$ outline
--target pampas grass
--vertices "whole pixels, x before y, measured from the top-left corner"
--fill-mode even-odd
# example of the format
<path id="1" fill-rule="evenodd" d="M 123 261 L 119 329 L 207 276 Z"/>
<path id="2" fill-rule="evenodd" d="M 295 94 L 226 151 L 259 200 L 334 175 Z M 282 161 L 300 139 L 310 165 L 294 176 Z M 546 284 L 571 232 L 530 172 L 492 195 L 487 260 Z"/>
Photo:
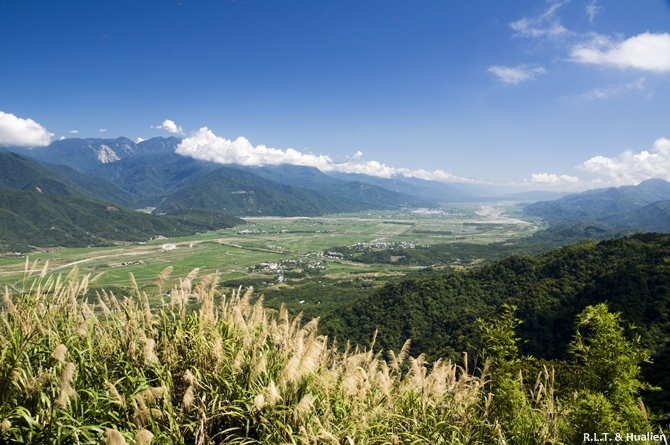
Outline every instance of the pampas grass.
<path id="1" fill-rule="evenodd" d="M 292 319 L 283 306 L 276 317 L 270 317 L 250 290 L 239 289 L 226 297 L 216 289 L 216 274 L 198 278 L 196 268 L 173 288 L 168 306 L 154 309 L 134 278 L 130 296 L 118 297 L 104 290 L 96 290 L 96 305 L 90 305 L 84 299 L 90 279 L 72 273 L 66 278 L 27 271 L 23 291 L 14 296 L 5 288 L 0 316 L 0 442 L 118 444 L 179 443 L 327 443 L 366 444 L 414 443 L 420 444 L 455 443 L 482 444 L 503 441 L 506 433 L 490 409 L 496 398 L 488 379 L 488 368 L 470 370 L 449 361 L 427 362 L 423 356 L 411 357 L 409 339 L 398 353 L 375 351 L 374 342 L 366 348 L 346 346 L 341 352 L 333 341 L 319 334 L 317 318 L 304 324 L 300 314 Z M 529 409 L 538 410 L 550 425 L 537 433 L 545 442 L 559 442 L 560 406 L 553 393 L 553 370 L 545 369 L 528 391 Z M 168 266 L 153 283 L 161 287 L 173 270 Z"/>

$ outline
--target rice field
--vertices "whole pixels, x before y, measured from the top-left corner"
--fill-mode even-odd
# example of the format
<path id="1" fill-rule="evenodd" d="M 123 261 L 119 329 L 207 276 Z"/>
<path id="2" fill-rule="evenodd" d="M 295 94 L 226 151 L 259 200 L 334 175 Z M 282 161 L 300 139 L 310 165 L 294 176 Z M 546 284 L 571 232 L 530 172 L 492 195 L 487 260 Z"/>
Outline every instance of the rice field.
<path id="1" fill-rule="evenodd" d="M 222 281 L 249 276 L 249 268 L 260 263 L 280 261 L 284 259 L 309 259 L 332 247 L 374 242 L 411 242 L 422 245 L 467 241 L 479 243 L 489 243 L 532 234 L 538 228 L 532 222 L 512 218 L 500 219 L 506 210 L 515 211 L 512 205 L 489 206 L 488 214 L 474 204 L 442 213 L 419 212 L 370 212 L 314 218 L 287 218 L 271 217 L 247 218 L 248 225 L 182 238 L 153 240 L 146 243 L 122 245 L 110 247 L 69 249 L 63 248 L 46 249 L 25 255 L 21 253 L 6 253 L 0 256 L 0 286 L 16 289 L 17 283 L 22 280 L 26 261 L 42 264 L 48 262 L 48 272 L 68 274 L 75 265 L 82 274 L 100 275 L 92 285 L 125 287 L 130 285 L 129 276 L 131 272 L 140 286 L 148 286 L 159 272 L 168 266 L 174 267 L 174 276 L 185 275 L 197 266 L 203 274 L 217 272 Z M 330 258 L 327 262 L 327 274 L 334 277 L 345 276 L 353 271 L 375 273 L 402 272 L 403 266 L 383 266 L 372 264 L 354 264 Z"/>

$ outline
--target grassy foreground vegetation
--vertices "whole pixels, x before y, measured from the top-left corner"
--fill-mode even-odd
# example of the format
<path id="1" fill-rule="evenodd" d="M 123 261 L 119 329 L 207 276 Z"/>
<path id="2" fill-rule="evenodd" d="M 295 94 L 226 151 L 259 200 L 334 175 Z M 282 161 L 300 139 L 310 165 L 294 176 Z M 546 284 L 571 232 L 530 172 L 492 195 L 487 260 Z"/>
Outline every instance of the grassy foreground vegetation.
<path id="1" fill-rule="evenodd" d="M 197 271 L 182 279 L 161 308 L 151 308 L 149 297 L 136 286 L 125 298 L 100 289 L 94 303 L 84 299 L 91 277 L 78 278 L 76 269 L 65 278 L 48 274 L 46 265 L 37 280 L 25 280 L 26 288 L 13 294 L 5 287 L 0 316 L 0 441 L 11 443 L 101 443 L 113 444 L 210 443 L 479 444 L 582 443 L 584 433 L 622 434 L 623 442 L 644 443 L 639 436 L 654 431 L 636 394 L 641 387 L 639 361 L 644 354 L 623 336 L 618 315 L 609 313 L 605 305 L 591 306 L 579 315 L 571 350 L 581 365 L 572 369 L 574 387 L 559 393 L 555 390 L 556 370 L 544 367 L 535 373 L 518 355 L 513 308 L 508 308 L 494 321 L 478 321 L 486 344 L 479 365 L 472 370 L 443 359 L 428 364 L 423 356 L 411 357 L 409 341 L 397 353 L 345 347 L 318 333 L 318 318 L 302 325 L 300 316 L 293 318 L 283 309 L 273 318 L 263 309 L 261 297 L 252 302 L 251 293 L 219 294 L 216 273 L 197 278 Z M 155 279 L 158 286 L 166 279 L 169 268 Z"/>

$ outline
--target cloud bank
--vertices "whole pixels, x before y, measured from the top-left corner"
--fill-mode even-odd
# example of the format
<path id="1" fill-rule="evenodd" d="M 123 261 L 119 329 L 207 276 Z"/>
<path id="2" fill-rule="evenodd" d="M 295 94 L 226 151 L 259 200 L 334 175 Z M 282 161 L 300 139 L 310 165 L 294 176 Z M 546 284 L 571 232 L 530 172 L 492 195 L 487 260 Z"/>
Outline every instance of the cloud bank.
<path id="1" fill-rule="evenodd" d="M 636 184 L 650 178 L 658 178 L 670 180 L 670 139 L 664 138 L 659 138 L 654 143 L 650 151 L 645 150 L 638 153 L 628 150 L 616 157 L 612 158 L 601 156 L 593 157 L 576 167 L 582 171 L 595 174 L 608 179 L 612 185 L 625 185 Z"/>
<path id="2" fill-rule="evenodd" d="M 343 162 L 335 162 L 330 156 L 301 152 L 291 148 L 285 150 L 268 147 L 264 145 L 253 146 L 247 138 L 239 137 L 234 140 L 225 139 L 216 135 L 205 126 L 187 137 L 176 147 L 176 153 L 182 155 L 223 164 L 238 164 L 248 166 L 254 166 L 288 164 L 315 167 L 324 172 L 332 171 L 361 174 L 386 178 L 397 176 L 413 177 L 430 180 L 461 182 L 476 182 L 472 179 L 459 177 L 442 170 L 431 171 L 392 167 L 377 161 L 365 161 L 361 160 L 363 154 L 359 150 L 354 156 Z"/>
<path id="3" fill-rule="evenodd" d="M 575 184 L 579 182 L 579 178 L 573 176 L 542 173 L 538 174 L 532 174 L 531 179 L 532 184 L 547 184 L 552 185 L 571 184 Z"/>
<path id="4" fill-rule="evenodd" d="M 651 150 L 644 150 L 637 153 L 631 150 L 627 150 L 615 157 L 595 156 L 581 163 L 575 167 L 579 171 L 593 175 L 595 178 L 586 179 L 564 174 L 546 173 L 531 174 L 531 179 L 523 182 L 528 186 L 543 186 L 556 189 L 569 190 L 582 190 L 592 188 L 612 186 L 635 185 L 647 179 L 658 178 L 670 181 L 670 138 L 659 138 L 653 144 Z"/>
<path id="5" fill-rule="evenodd" d="M 33 120 L 20 118 L 10 113 L 0 112 L 0 146 L 17 146 L 28 147 L 47 146 L 51 141 L 51 137 L 55 135 L 49 132 L 42 126 Z"/>

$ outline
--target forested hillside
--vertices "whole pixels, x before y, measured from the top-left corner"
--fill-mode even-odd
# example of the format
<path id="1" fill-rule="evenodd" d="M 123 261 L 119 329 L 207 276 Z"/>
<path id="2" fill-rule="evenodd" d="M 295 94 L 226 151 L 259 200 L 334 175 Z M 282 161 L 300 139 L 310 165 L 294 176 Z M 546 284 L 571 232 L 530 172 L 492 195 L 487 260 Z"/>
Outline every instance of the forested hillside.
<path id="1" fill-rule="evenodd" d="M 135 197 L 113 184 L 101 178 L 87 176 L 66 166 L 49 164 L 16 154 L 0 148 L 0 189 L 29 190 L 38 190 L 45 194 L 54 194 L 66 196 L 76 196 L 99 200 L 131 208 L 135 206 Z"/>
<path id="2" fill-rule="evenodd" d="M 662 179 L 650 179 L 633 186 L 614 187 L 603 189 L 595 189 L 571 195 L 552 201 L 539 202 L 525 206 L 525 212 L 530 215 L 542 217 L 552 225 L 565 224 L 597 224 L 624 229 L 631 229 L 639 231 L 653 231 L 670 232 L 670 213 L 667 208 L 670 200 L 670 183 Z"/>
<path id="3" fill-rule="evenodd" d="M 226 167 L 221 167 L 201 179 L 183 187 L 168 197 L 156 208 L 155 212 L 167 213 L 194 208 L 199 209 L 213 209 L 236 215 L 314 216 L 332 212 L 352 211 L 357 208 L 354 202 L 341 197 L 327 195 L 314 191 L 278 183 L 245 171 Z"/>
<path id="4" fill-rule="evenodd" d="M 240 219 L 224 214 L 208 211 L 181 212 L 168 216 L 151 215 L 121 208 L 98 201 L 82 198 L 57 195 L 46 195 L 37 191 L 0 190 L 0 250 L 12 250 L 27 251 L 32 246 L 44 247 L 63 246 L 76 247 L 110 245 L 115 241 L 145 241 L 158 235 L 167 236 L 182 236 L 194 234 L 198 232 L 229 227 L 242 223 Z"/>
<path id="5" fill-rule="evenodd" d="M 378 330 L 377 340 L 380 347 L 396 349 L 401 347 L 406 338 L 412 338 L 412 354 L 426 353 L 430 359 L 443 356 L 458 357 L 462 351 L 476 352 L 481 345 L 476 322 L 477 318 L 491 318 L 503 304 L 518 306 L 516 314 L 523 322 L 517 331 L 523 342 L 520 347 L 520 353 L 547 359 L 562 359 L 568 356 L 567 345 L 572 337 L 575 316 L 587 306 L 607 302 L 612 311 L 621 312 L 624 322 L 639 327 L 634 333 L 641 336 L 642 344 L 652 352 L 659 351 L 670 339 L 670 235 L 656 234 L 640 234 L 601 242 L 586 241 L 533 257 L 515 256 L 471 272 L 412 279 L 386 285 L 368 298 L 338 310 L 326 318 L 322 325 L 330 335 L 350 339 L 364 344 L 370 341 L 370 333 Z M 655 365 L 649 372 L 658 372 L 661 365 Z"/>

